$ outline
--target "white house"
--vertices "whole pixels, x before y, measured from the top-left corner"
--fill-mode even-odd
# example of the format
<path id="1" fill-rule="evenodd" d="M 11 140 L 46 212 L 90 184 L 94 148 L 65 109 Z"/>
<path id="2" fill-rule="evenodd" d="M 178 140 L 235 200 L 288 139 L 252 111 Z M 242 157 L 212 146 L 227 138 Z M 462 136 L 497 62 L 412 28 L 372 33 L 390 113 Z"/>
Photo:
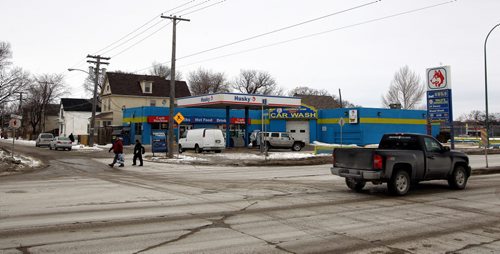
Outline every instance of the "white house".
<path id="1" fill-rule="evenodd" d="M 69 136 L 72 132 L 74 136 L 75 135 L 88 135 L 90 126 L 90 120 L 92 113 L 92 99 L 86 99 L 62 98 L 61 101 L 59 115 L 59 135 L 64 136 Z M 96 112 L 100 112 L 100 108 L 98 106 Z"/>

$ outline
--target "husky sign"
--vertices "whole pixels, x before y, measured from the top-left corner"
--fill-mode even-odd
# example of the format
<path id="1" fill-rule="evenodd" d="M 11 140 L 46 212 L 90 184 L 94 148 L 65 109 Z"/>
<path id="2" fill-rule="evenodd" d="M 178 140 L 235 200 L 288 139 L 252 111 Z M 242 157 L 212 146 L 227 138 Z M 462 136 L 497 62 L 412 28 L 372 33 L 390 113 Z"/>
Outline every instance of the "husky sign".
<path id="1" fill-rule="evenodd" d="M 439 67 L 431 68 L 427 69 L 427 85 L 428 89 L 427 94 L 427 107 L 429 119 L 433 122 L 441 122 L 446 125 L 450 125 L 453 121 L 452 110 L 452 95 L 450 79 L 450 66 L 443 66 Z"/>
<path id="2" fill-rule="evenodd" d="M 436 90 L 451 89 L 450 76 L 450 67 L 448 66 L 441 66 L 443 67 L 439 67 L 427 69 L 427 84 L 428 90 Z"/>

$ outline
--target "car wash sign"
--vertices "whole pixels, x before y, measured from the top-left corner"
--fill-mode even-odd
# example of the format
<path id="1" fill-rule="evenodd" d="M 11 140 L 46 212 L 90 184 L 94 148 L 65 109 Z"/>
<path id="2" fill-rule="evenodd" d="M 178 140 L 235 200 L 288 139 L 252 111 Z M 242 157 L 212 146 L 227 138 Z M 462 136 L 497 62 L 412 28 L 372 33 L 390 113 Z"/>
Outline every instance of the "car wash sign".
<path id="1" fill-rule="evenodd" d="M 435 122 L 441 122 L 447 125 L 453 122 L 452 107 L 452 95 L 450 75 L 450 66 L 441 66 L 427 69 L 427 108 L 428 114 L 430 121 Z"/>
<path id="2" fill-rule="evenodd" d="M 270 109 L 269 116 L 272 119 L 317 119 L 317 111 L 315 108 L 305 105 L 301 105 L 300 107 L 296 108 L 278 108 Z"/>

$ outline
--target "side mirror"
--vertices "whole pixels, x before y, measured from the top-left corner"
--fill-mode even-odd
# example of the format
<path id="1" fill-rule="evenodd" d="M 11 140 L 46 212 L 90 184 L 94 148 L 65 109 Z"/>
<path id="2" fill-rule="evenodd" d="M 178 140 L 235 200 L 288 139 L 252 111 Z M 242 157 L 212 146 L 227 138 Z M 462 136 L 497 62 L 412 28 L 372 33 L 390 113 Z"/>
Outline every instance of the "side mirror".
<path id="1" fill-rule="evenodd" d="M 447 152 L 451 150 L 450 147 L 446 146 L 444 146 L 443 149 L 444 152 Z"/>

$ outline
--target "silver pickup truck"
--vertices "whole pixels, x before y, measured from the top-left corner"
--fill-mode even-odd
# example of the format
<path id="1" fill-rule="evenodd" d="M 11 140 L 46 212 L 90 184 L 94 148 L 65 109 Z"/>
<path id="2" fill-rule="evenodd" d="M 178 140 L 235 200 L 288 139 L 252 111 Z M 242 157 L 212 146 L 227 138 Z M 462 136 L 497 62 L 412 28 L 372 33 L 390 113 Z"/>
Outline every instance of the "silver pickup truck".
<path id="1" fill-rule="evenodd" d="M 250 141 L 253 146 L 259 146 L 263 143 L 266 149 L 281 148 L 288 148 L 294 151 L 299 151 L 305 146 L 305 142 L 301 140 L 297 140 L 292 137 L 289 133 L 283 132 L 266 132 L 254 131 L 250 136 Z"/>
<path id="2" fill-rule="evenodd" d="M 346 184 L 351 190 L 361 191 L 367 182 L 371 182 L 375 184 L 387 183 L 388 191 L 395 195 L 404 195 L 409 191 L 411 183 L 430 180 L 447 180 L 451 188 L 458 189 L 464 189 L 471 172 L 467 155 L 463 153 L 451 150 L 447 147 L 443 146 L 431 136 L 419 134 L 385 134 L 382 138 L 378 148 L 373 149 L 367 148 L 347 148 L 333 149 L 333 166 L 331 170 L 332 174 L 345 177 Z"/>

